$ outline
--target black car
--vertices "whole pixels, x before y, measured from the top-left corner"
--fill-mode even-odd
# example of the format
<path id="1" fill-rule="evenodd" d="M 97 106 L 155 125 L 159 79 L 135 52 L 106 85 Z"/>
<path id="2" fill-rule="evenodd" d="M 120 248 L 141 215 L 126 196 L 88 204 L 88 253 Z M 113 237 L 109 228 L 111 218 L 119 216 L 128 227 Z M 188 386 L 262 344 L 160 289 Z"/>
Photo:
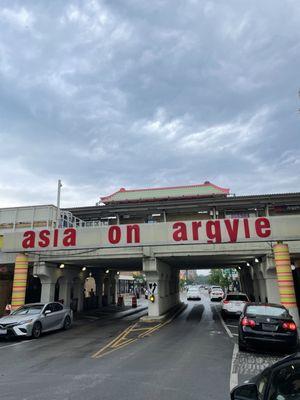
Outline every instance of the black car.
<path id="1" fill-rule="evenodd" d="M 248 382 L 237 387 L 231 392 L 231 400 L 300 400 L 300 353 L 296 353 L 281 360 L 267 368 Z"/>
<path id="2" fill-rule="evenodd" d="M 239 321 L 239 335 L 238 339 L 239 345 L 239 350 L 244 351 L 248 348 L 257 348 L 261 346 L 265 347 L 274 347 L 275 344 L 277 350 L 283 350 L 291 352 L 297 351 L 298 337 L 297 327 L 292 317 L 284 306 L 276 304 L 249 303 L 245 307 Z"/>

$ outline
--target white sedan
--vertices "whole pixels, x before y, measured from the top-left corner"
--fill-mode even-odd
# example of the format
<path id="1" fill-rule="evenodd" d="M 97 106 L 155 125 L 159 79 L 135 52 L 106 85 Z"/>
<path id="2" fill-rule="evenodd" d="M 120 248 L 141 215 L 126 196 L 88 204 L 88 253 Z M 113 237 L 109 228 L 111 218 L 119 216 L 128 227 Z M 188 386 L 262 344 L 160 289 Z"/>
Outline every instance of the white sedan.
<path id="1" fill-rule="evenodd" d="M 187 296 L 187 300 L 201 300 L 201 298 L 200 291 L 198 287 L 191 287 L 188 289 Z"/>
<path id="2" fill-rule="evenodd" d="M 213 301 L 220 301 L 222 300 L 224 296 L 224 292 L 222 288 L 220 287 L 215 287 L 217 286 L 213 287 L 212 286 L 210 293 L 210 300 Z"/>
<path id="3" fill-rule="evenodd" d="M 222 302 L 221 311 L 223 318 L 227 318 L 226 317 L 231 315 L 232 316 L 236 315 L 238 316 L 242 313 L 245 306 L 249 301 L 249 299 L 247 295 L 243 293 L 237 292 L 230 292 L 232 293 L 228 293 Z"/>
<path id="4" fill-rule="evenodd" d="M 33 303 L 22 306 L 11 313 L 10 315 L 0 318 L 0 336 L 23 337 L 28 337 L 39 338 L 42 333 L 60 329 L 70 329 L 72 322 L 72 312 L 70 308 L 66 308 L 60 302 L 53 302 L 49 303 Z"/>

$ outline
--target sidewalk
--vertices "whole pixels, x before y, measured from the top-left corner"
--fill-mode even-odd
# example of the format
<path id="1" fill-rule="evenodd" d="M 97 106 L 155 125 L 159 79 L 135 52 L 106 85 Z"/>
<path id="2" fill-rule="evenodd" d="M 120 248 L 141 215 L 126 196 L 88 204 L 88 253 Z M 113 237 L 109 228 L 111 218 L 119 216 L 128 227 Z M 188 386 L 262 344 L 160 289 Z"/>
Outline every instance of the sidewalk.
<path id="1" fill-rule="evenodd" d="M 83 311 L 75 314 L 74 316 L 74 320 L 86 319 L 95 320 L 102 319 L 104 318 L 110 320 L 119 319 L 142 312 L 143 311 L 147 310 L 148 306 L 148 301 L 144 299 L 139 299 L 137 307 L 133 309 L 130 305 L 122 306 L 112 305 L 103 307 L 96 309 Z"/>

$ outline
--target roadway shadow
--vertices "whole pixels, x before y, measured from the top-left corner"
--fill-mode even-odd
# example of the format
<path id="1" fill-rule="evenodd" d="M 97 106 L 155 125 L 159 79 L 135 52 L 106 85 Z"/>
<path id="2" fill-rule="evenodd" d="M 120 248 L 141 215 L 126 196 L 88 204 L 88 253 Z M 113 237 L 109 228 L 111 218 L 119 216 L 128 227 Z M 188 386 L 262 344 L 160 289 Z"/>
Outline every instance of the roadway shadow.
<path id="1" fill-rule="evenodd" d="M 203 313 L 205 309 L 204 305 L 202 304 L 198 305 L 193 306 L 193 307 L 186 319 L 187 321 L 192 322 L 200 322 L 202 318 Z"/>

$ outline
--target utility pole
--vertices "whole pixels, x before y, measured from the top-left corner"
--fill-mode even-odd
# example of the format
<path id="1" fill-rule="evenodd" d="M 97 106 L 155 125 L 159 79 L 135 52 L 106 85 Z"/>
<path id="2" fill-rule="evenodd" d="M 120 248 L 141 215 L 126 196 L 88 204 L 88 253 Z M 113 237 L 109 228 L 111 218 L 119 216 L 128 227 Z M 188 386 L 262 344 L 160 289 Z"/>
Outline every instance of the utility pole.
<path id="1" fill-rule="evenodd" d="M 62 184 L 60 179 L 58 180 L 57 195 L 57 222 L 56 224 L 57 228 L 59 227 L 60 217 L 60 206 L 61 190 Z"/>

